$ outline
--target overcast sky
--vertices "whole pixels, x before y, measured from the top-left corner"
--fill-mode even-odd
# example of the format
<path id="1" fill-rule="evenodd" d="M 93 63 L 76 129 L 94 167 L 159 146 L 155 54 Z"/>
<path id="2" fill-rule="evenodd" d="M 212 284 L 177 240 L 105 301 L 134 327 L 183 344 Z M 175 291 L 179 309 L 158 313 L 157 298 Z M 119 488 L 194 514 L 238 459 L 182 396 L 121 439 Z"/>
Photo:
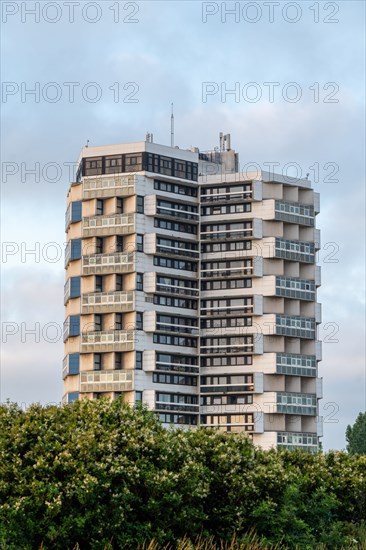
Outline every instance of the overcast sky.
<path id="1" fill-rule="evenodd" d="M 141 2 L 2 2 L 2 264 L 2 338 L 1 401 L 8 399 L 24 404 L 60 402 L 62 395 L 62 358 L 64 217 L 66 194 L 72 175 L 72 166 L 88 139 L 91 145 L 143 141 L 147 131 L 153 132 L 156 143 L 170 144 L 170 103 L 175 104 L 176 144 L 185 149 L 194 145 L 205 151 L 217 145 L 219 131 L 229 132 L 243 168 L 277 163 L 276 172 L 308 175 L 321 195 L 321 213 L 316 220 L 323 239 L 318 261 L 322 268 L 322 287 L 318 295 L 323 307 L 323 325 L 319 333 L 324 342 L 320 375 L 324 380 L 324 397 L 319 408 L 324 420 L 324 448 L 345 448 L 344 430 L 365 407 L 364 318 L 364 212 L 365 199 L 364 146 L 364 2 L 243 2 L 155 1 Z"/>

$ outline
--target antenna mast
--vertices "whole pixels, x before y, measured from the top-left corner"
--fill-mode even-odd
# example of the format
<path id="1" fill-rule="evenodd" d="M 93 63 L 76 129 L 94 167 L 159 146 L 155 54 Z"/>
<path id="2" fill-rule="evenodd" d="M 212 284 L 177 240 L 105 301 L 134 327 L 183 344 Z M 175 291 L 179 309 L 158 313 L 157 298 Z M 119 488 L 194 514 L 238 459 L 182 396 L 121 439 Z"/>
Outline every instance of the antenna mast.
<path id="1" fill-rule="evenodd" d="M 171 147 L 174 147 L 174 106 L 172 102 L 171 105 Z"/>

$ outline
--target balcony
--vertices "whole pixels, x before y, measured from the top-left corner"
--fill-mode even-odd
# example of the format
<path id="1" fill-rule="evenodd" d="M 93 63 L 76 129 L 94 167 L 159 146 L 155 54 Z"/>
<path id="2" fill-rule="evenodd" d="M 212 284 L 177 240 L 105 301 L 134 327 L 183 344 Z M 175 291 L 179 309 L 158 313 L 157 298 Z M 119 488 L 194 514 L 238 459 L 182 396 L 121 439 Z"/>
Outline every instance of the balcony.
<path id="1" fill-rule="evenodd" d="M 294 338 L 298 338 L 315 339 L 315 319 L 313 318 L 294 316 L 288 315 L 276 315 L 276 335 L 280 335 Z"/>
<path id="2" fill-rule="evenodd" d="M 104 198 L 117 196 L 124 197 L 136 194 L 135 193 L 136 176 L 131 175 L 112 176 L 92 178 L 84 178 L 83 183 L 83 199 Z"/>
<path id="3" fill-rule="evenodd" d="M 98 352 L 121 351 L 130 351 L 134 350 L 136 339 L 135 331 L 131 330 L 111 330 L 107 331 L 95 331 L 83 333 L 81 337 L 82 352 Z"/>
<path id="4" fill-rule="evenodd" d="M 111 392 L 132 391 L 134 388 L 134 370 L 121 370 L 117 371 L 113 370 L 114 371 L 100 371 L 82 372 L 80 375 L 80 392 Z"/>
<path id="5" fill-rule="evenodd" d="M 279 374 L 284 374 L 288 375 L 297 376 L 316 377 L 317 373 L 317 369 L 315 356 L 311 355 L 303 355 L 280 353 L 276 353 L 276 372 Z"/>
<path id="6" fill-rule="evenodd" d="M 195 405 L 180 403 L 174 403 L 160 402 L 156 401 L 155 405 L 155 409 L 157 412 L 164 411 L 164 412 L 168 411 L 173 413 L 176 412 L 192 412 L 198 414 L 199 412 L 199 405 Z"/>
<path id="7" fill-rule="evenodd" d="M 307 415 L 316 416 L 317 412 L 317 408 L 316 403 L 317 397 L 313 394 L 296 393 L 282 392 L 277 392 L 277 403 L 276 412 L 284 414 Z"/>
<path id="8" fill-rule="evenodd" d="M 98 292 L 82 295 L 82 301 L 81 310 L 83 314 L 94 313 L 124 312 L 130 312 L 134 310 L 134 293 L 130 291 L 128 292 Z"/>
<path id="9" fill-rule="evenodd" d="M 135 214 L 114 214 L 106 216 L 103 215 L 83 218 L 82 229 L 83 237 L 118 235 L 125 235 L 135 233 Z"/>
<path id="10" fill-rule="evenodd" d="M 277 447 L 284 448 L 290 450 L 300 449 L 299 448 L 312 452 L 316 452 L 318 449 L 318 438 L 317 434 L 309 433 L 281 432 L 277 432 Z"/>
<path id="11" fill-rule="evenodd" d="M 315 259 L 315 248 L 313 243 L 300 241 L 291 240 L 287 240 L 279 238 L 275 238 L 275 257 L 287 260 L 293 260 L 299 262 L 310 263 L 314 263 Z"/>
<path id="12" fill-rule="evenodd" d="M 283 221 L 288 223 L 292 223 L 309 226 L 314 226 L 314 209 L 312 206 L 296 204 L 277 200 L 275 202 L 275 220 Z"/>
<path id="13" fill-rule="evenodd" d="M 315 301 L 315 285 L 314 281 L 310 280 L 287 277 L 281 276 L 276 276 L 276 296 L 291 298 L 309 301 Z"/>
<path id="14" fill-rule="evenodd" d="M 83 256 L 82 261 L 82 274 L 85 275 L 102 274 L 125 273 L 132 273 L 135 269 L 135 254 L 131 252 L 127 253 L 119 253 L 99 254 L 95 254 L 87 256 Z"/>

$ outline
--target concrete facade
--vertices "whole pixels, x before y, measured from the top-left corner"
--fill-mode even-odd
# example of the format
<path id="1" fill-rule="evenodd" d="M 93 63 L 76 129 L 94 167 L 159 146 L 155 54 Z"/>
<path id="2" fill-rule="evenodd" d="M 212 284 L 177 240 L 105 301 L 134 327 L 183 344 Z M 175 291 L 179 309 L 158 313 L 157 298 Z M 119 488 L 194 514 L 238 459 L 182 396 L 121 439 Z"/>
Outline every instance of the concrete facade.
<path id="1" fill-rule="evenodd" d="M 186 150 L 152 143 L 150 138 L 143 142 L 84 148 L 80 154 L 77 181 L 72 183 L 68 192 L 66 217 L 65 354 L 63 369 L 65 403 L 81 398 L 115 397 L 122 393 L 128 403 L 142 402 L 157 412 L 165 425 L 175 424 L 184 427 L 203 425 L 231 432 L 247 432 L 255 443 L 265 448 L 276 446 L 317 450 L 322 427 L 318 414 L 318 402 L 322 395 L 321 380 L 318 376 L 318 362 L 321 358 L 321 343 L 316 339 L 322 311 L 316 297 L 321 275 L 315 257 L 320 245 L 320 233 L 315 227 L 315 217 L 319 210 L 319 197 L 307 179 L 295 180 L 267 172 L 240 174 L 238 154 L 231 149 L 230 137 L 220 135 L 220 147 L 215 151 L 202 153 L 197 148 Z"/>

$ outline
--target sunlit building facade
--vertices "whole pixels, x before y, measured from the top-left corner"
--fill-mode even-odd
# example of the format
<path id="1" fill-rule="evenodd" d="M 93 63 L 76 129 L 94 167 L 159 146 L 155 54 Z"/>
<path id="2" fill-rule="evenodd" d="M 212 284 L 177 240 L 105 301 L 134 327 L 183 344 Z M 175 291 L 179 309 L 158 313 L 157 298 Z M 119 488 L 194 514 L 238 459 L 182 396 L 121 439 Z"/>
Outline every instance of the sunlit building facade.
<path id="1" fill-rule="evenodd" d="M 68 192 L 66 217 L 65 352 L 63 370 L 65 403 L 82 398 L 115 397 L 122 394 L 130 405 L 141 402 L 158 413 L 164 425 L 213 427 L 230 432 L 247 432 L 255 443 L 265 448 L 276 446 L 316 450 L 323 431 L 317 408 L 323 388 L 318 373 L 318 363 L 321 359 L 321 343 L 316 339 L 322 311 L 317 301 L 317 289 L 320 284 L 320 268 L 316 264 L 316 253 L 320 246 L 319 230 L 315 229 L 315 218 L 319 210 L 319 197 L 307 179 L 294 179 L 266 172 L 240 173 L 238 153 L 231 149 L 230 136 L 220 134 L 220 145 L 213 151 L 185 150 L 153 143 L 150 135 L 144 142 L 84 148 L 81 153 L 77 175 Z"/>

